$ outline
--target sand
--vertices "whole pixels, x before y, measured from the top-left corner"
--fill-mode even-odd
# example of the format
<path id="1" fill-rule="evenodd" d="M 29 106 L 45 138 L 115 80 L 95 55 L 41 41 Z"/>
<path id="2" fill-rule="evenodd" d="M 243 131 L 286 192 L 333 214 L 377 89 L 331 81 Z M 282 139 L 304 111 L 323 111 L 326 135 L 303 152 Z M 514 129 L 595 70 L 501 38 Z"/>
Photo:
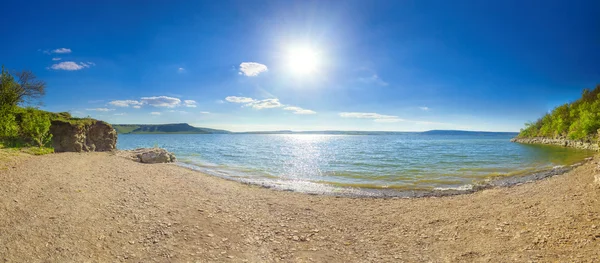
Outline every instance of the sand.
<path id="1" fill-rule="evenodd" d="M 600 188 L 593 183 L 598 165 L 598 158 L 565 174 L 527 184 L 505 188 L 496 188 L 459 196 L 406 199 L 395 198 L 385 199 L 336 197 L 277 191 L 217 178 L 171 164 L 141 164 L 106 153 L 63 153 L 17 159 L 0 170 L 0 262 L 422 262 L 592 262 L 600 260 Z"/>

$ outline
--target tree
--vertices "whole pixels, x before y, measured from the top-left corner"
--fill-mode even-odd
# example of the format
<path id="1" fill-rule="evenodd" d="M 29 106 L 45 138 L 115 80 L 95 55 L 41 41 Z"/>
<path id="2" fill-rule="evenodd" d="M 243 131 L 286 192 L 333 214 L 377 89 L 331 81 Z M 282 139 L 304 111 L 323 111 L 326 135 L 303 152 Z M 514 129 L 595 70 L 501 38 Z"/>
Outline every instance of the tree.
<path id="1" fill-rule="evenodd" d="M 34 108 L 28 107 L 25 112 L 22 116 L 21 125 L 21 132 L 25 138 L 27 138 L 34 142 L 40 147 L 44 146 L 46 144 L 51 140 L 52 136 L 49 131 L 51 124 L 50 116 L 46 113 L 38 110 Z"/>
<path id="2" fill-rule="evenodd" d="M 14 106 L 25 103 L 29 104 L 39 99 L 45 95 L 45 90 L 46 84 L 44 81 L 38 80 L 36 76 L 30 70 L 25 70 L 15 73 L 16 79 L 2 67 L 0 82 L 0 103 L 3 105 L 12 105 Z"/>
<path id="3" fill-rule="evenodd" d="M 0 75 L 0 106 L 5 107 L 3 106 L 9 107 L 16 106 L 19 99 L 17 84 L 18 85 L 13 76 L 10 74 L 2 67 Z"/>

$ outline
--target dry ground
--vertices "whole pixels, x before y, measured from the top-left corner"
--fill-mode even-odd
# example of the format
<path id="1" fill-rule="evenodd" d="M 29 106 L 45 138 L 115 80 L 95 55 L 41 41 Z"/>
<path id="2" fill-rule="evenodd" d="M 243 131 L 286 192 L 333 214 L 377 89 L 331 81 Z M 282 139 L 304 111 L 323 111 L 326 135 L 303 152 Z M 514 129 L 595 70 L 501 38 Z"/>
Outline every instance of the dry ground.
<path id="1" fill-rule="evenodd" d="M 216 178 L 170 164 L 140 164 L 106 153 L 64 153 L 18 159 L 0 170 L 0 262 L 325 262 L 600 262 L 600 189 L 592 183 L 597 164 L 597 158 L 569 173 L 533 183 L 507 188 L 485 190 L 474 194 L 440 198 L 392 199 L 337 198 L 271 190 Z"/>

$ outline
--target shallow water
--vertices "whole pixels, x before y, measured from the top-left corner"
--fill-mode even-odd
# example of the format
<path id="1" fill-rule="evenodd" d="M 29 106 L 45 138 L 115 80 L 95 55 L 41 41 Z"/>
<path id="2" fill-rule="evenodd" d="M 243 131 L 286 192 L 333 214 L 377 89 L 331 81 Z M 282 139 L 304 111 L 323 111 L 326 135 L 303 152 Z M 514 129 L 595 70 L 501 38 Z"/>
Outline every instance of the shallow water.
<path id="1" fill-rule="evenodd" d="M 509 142 L 511 135 L 502 134 L 488 135 L 427 135 L 419 133 L 402 133 L 391 135 L 320 135 L 304 134 L 300 135 L 214 134 L 207 135 L 163 134 L 119 135 L 117 149 L 128 149 L 158 146 L 174 152 L 183 165 L 215 175 L 249 182 L 278 185 L 283 188 L 301 191 L 316 187 L 345 186 L 368 188 L 388 188 L 406 190 L 461 189 L 500 176 L 517 176 L 548 169 L 557 166 L 572 164 L 594 154 L 589 151 L 569 149 L 554 146 L 526 145 Z"/>

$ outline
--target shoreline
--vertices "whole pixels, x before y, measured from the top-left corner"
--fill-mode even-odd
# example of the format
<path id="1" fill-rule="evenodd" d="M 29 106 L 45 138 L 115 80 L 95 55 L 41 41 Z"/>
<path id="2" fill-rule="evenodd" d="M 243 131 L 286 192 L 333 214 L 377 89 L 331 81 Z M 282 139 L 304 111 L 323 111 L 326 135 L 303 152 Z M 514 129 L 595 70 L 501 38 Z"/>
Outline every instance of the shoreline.
<path id="1" fill-rule="evenodd" d="M 560 138 L 552 138 L 540 137 L 524 138 L 516 137 L 509 140 L 512 142 L 524 144 L 552 145 L 570 148 L 595 151 L 597 152 L 600 151 L 600 145 L 597 141 L 596 143 L 590 141 L 572 140 Z"/>
<path id="2" fill-rule="evenodd" d="M 362 198 L 411 198 L 442 197 L 469 194 L 488 189 L 500 187 L 510 187 L 545 179 L 570 172 L 571 170 L 592 160 L 595 157 L 586 157 L 585 159 L 573 164 L 554 167 L 550 169 L 541 170 L 521 175 L 499 176 L 489 178 L 480 183 L 463 185 L 458 187 L 451 187 L 444 189 L 435 188 L 430 190 L 406 190 L 379 188 L 368 188 L 345 186 L 338 186 L 326 183 L 303 181 L 282 180 L 258 178 L 254 179 L 229 176 L 225 174 L 219 174 L 214 171 L 191 164 L 177 161 L 174 165 L 203 174 L 243 184 L 256 186 L 277 191 L 294 192 L 310 195 L 321 195 L 339 197 Z"/>

